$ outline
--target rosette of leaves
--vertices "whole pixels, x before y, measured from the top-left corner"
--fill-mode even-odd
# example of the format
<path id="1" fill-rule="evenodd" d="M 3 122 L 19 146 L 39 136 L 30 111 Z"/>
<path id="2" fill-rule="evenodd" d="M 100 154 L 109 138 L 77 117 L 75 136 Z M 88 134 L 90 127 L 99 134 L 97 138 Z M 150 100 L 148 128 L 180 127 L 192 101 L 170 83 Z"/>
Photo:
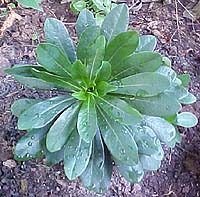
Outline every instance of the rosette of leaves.
<path id="1" fill-rule="evenodd" d="M 79 39 L 77 46 L 75 46 L 62 22 L 52 18 L 47 19 L 44 27 L 46 42 L 39 44 L 36 51 L 39 65 L 17 65 L 6 71 L 29 88 L 50 90 L 55 89 L 63 92 L 58 96 L 44 100 L 30 99 L 20 99 L 14 102 L 11 109 L 14 115 L 18 117 L 18 129 L 29 131 L 17 143 L 15 150 L 15 158 L 20 161 L 28 160 L 34 158 L 45 157 L 47 165 L 53 165 L 64 160 L 64 170 L 67 177 L 71 180 L 79 177 L 85 187 L 98 193 L 105 193 L 110 184 L 113 160 L 122 175 L 129 181 L 135 183 L 141 181 L 145 170 L 155 170 L 159 168 L 164 155 L 161 143 L 173 148 L 181 138 L 177 126 L 182 126 L 188 128 L 197 125 L 197 118 L 190 112 L 181 112 L 181 104 L 190 104 L 196 101 L 196 97 L 187 91 L 186 87 L 189 81 L 189 75 L 177 75 L 170 65 L 170 60 L 154 51 L 156 44 L 156 38 L 149 35 L 139 36 L 137 32 L 132 30 L 127 31 L 129 19 L 127 6 L 123 4 L 113 9 L 106 17 L 101 27 L 97 26 L 93 15 L 88 9 L 81 12 L 77 21 L 76 28 Z"/>
<path id="2" fill-rule="evenodd" d="M 94 13 L 95 15 L 96 20 L 98 24 L 101 24 L 103 22 L 104 18 L 116 5 L 117 0 L 112 1 L 110 0 L 72 0 L 70 6 L 73 12 L 77 14 L 82 11 L 82 10 L 86 8 Z"/>

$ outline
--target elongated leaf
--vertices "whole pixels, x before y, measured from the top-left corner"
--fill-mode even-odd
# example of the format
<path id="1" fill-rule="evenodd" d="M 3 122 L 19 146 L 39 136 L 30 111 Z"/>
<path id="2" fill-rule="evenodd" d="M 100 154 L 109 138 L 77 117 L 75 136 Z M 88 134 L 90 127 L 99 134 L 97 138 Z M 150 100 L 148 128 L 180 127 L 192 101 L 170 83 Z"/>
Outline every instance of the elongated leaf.
<path id="1" fill-rule="evenodd" d="M 39 11 L 43 11 L 42 6 L 41 8 L 40 3 L 43 1 L 41 0 L 17 0 L 17 2 L 18 2 L 22 5 L 26 7 L 35 9 Z"/>
<path id="2" fill-rule="evenodd" d="M 98 82 L 96 86 L 96 87 L 98 91 L 98 96 L 102 97 L 106 95 L 108 93 L 113 92 L 117 90 L 117 87 L 109 84 L 110 83 L 108 83 L 104 81 L 100 81 L 102 82 Z"/>
<path id="3" fill-rule="evenodd" d="M 111 64 L 109 62 L 105 61 L 103 61 L 101 66 L 97 72 L 96 78 L 95 80 L 96 82 L 103 81 L 108 81 L 111 75 Z"/>
<path id="4" fill-rule="evenodd" d="M 93 44 L 100 34 L 100 30 L 99 27 L 95 26 L 89 26 L 89 27 L 85 29 L 83 33 L 82 33 L 78 43 L 77 49 L 77 53 L 78 59 L 82 61 L 84 63 L 86 62 L 87 52 L 88 48 Z"/>
<path id="5" fill-rule="evenodd" d="M 28 99 L 24 98 L 25 99 L 19 99 L 14 102 L 11 107 L 11 110 L 12 114 L 18 117 L 27 109 L 34 105 L 35 104 L 41 101 L 41 100 L 32 99 Z"/>
<path id="6" fill-rule="evenodd" d="M 49 128 L 49 124 L 48 126 L 38 129 L 34 129 L 30 131 L 22 137 L 20 139 L 17 143 L 15 149 L 15 159 L 21 161 L 29 160 L 35 158 L 39 158 L 43 156 L 43 152 L 42 141 L 46 134 Z"/>
<path id="7" fill-rule="evenodd" d="M 115 66 L 118 65 L 119 61 L 124 58 L 133 53 L 137 47 L 138 45 L 139 40 L 139 36 L 137 32 L 135 31 L 126 31 L 128 32 L 123 32 L 116 36 L 108 45 L 106 49 L 105 57 L 104 60 L 109 61 L 112 66 L 112 69 L 115 70 Z"/>
<path id="8" fill-rule="evenodd" d="M 116 164 L 119 171 L 122 176 L 128 181 L 132 183 L 139 183 L 142 179 L 144 175 L 144 171 L 141 164 L 140 165 L 140 161 L 137 165 L 130 166 L 124 165 L 124 164 L 120 162 L 115 160 L 115 164 Z"/>
<path id="9" fill-rule="evenodd" d="M 44 101 L 38 103 L 29 108 L 24 112 L 21 114 L 18 120 L 18 128 L 21 130 L 29 130 L 35 128 L 41 128 L 45 126 L 50 122 L 60 113 L 75 101 L 74 100 L 71 96 L 56 96 L 58 97 L 51 98 Z"/>
<path id="10" fill-rule="evenodd" d="M 92 148 L 92 152 L 90 160 L 88 165 L 86 169 L 80 177 L 82 182 L 87 189 L 92 190 L 93 190 L 98 193 L 102 193 L 106 192 L 109 187 L 111 180 L 112 169 L 112 165 L 110 155 L 106 150 L 104 146 L 103 142 L 101 138 L 100 131 L 98 130 L 94 139 Z"/>
<path id="11" fill-rule="evenodd" d="M 161 66 L 155 71 L 158 73 L 163 75 L 167 77 L 170 82 L 175 82 L 177 76 L 175 71 L 172 69 L 166 66 Z"/>
<path id="12" fill-rule="evenodd" d="M 72 133 L 68 141 L 67 140 L 64 156 L 64 168 L 66 176 L 71 180 L 74 180 L 84 172 L 89 162 L 92 150 L 92 143 L 87 143 L 79 137 L 79 135 L 76 129 L 72 132 Z"/>
<path id="13" fill-rule="evenodd" d="M 141 97 L 137 97 L 129 100 L 125 100 L 141 113 L 146 115 L 164 117 L 169 117 L 174 115 L 179 111 L 181 110 L 181 106 L 177 100 L 177 99 L 166 94 L 161 94 L 156 96 L 143 98 Z"/>
<path id="14" fill-rule="evenodd" d="M 69 137 L 71 133 L 74 129 L 76 125 L 77 110 L 79 106 L 79 103 L 75 103 L 65 110 L 58 118 L 51 127 L 47 135 L 46 140 L 46 146 L 48 150 L 48 151 L 53 152 L 59 151 L 64 145 Z"/>
<path id="15" fill-rule="evenodd" d="M 128 8 L 126 4 L 122 4 L 117 6 L 105 17 L 105 18 L 102 24 L 101 28 L 101 32 L 106 38 L 108 42 L 113 38 L 120 33 L 125 31 L 127 30 L 129 21 Z"/>
<path id="16" fill-rule="evenodd" d="M 85 9 L 81 11 L 78 17 L 76 25 L 76 30 L 79 38 L 80 36 L 83 32 L 84 32 L 87 27 L 92 26 L 96 26 L 96 21 L 94 17 L 93 13 L 86 9 Z"/>
<path id="17" fill-rule="evenodd" d="M 45 71 L 44 70 L 41 66 L 29 65 L 15 65 L 14 67 L 9 69 L 5 70 L 6 73 L 12 75 L 17 81 L 26 86 L 33 89 L 42 89 L 44 90 L 57 89 L 56 85 L 50 84 L 40 79 L 38 79 L 31 73 L 32 68 L 34 68 Z"/>
<path id="18" fill-rule="evenodd" d="M 125 94 L 127 95 L 142 96 L 142 97 L 149 96 L 153 96 L 165 91 L 170 86 L 170 82 L 169 81 L 166 77 L 162 75 L 157 73 L 145 72 L 146 73 L 141 73 L 124 78 L 119 81 L 118 81 L 111 83 L 119 88 L 113 93 Z"/>
<path id="19" fill-rule="evenodd" d="M 172 84 L 169 89 L 165 91 L 165 92 L 173 97 L 173 96 L 177 98 L 179 100 L 183 99 L 185 96 L 186 98 L 189 93 L 183 86 L 175 85 L 177 84 Z"/>
<path id="20" fill-rule="evenodd" d="M 180 103 L 185 104 L 192 104 L 196 102 L 196 98 L 193 94 L 189 93 L 187 96 L 180 99 L 179 100 Z"/>
<path id="21" fill-rule="evenodd" d="M 61 50 L 55 45 L 48 43 L 41 43 L 43 44 L 39 44 L 36 51 L 37 53 L 37 58 L 39 63 L 47 70 L 56 74 L 63 76 L 70 76 L 70 62 L 68 58 L 64 53 L 62 50 Z"/>
<path id="22" fill-rule="evenodd" d="M 142 117 L 140 113 L 135 109 L 127 103 L 124 101 L 115 97 L 109 96 L 102 97 L 104 98 L 99 97 L 98 102 L 98 103 L 103 110 L 105 111 L 116 120 L 129 125 L 133 125 L 139 123 L 142 119 Z"/>
<path id="23" fill-rule="evenodd" d="M 162 62 L 162 59 L 160 54 L 152 52 L 142 52 L 138 53 L 135 53 L 123 59 L 116 65 L 115 64 L 115 69 L 113 70 L 112 71 L 113 80 L 120 79 L 133 75 L 137 73 L 148 72 L 153 72 L 157 70 L 160 66 Z"/>
<path id="24" fill-rule="evenodd" d="M 169 123 L 165 120 L 159 117 L 147 116 L 146 115 L 143 122 L 144 126 L 151 128 L 153 131 L 157 136 L 161 142 L 163 142 L 168 145 L 168 143 L 172 141 L 176 135 L 176 130 L 173 125 Z"/>
<path id="25" fill-rule="evenodd" d="M 105 38 L 104 36 L 99 36 L 93 45 L 90 46 L 87 51 L 87 61 L 86 59 L 88 66 L 87 64 L 87 68 L 90 80 L 94 79 L 96 76 L 97 72 L 101 65 L 104 58 L 105 51 L 105 47 L 106 43 Z"/>
<path id="26" fill-rule="evenodd" d="M 183 112 L 177 115 L 177 119 L 175 123 L 175 124 L 183 127 L 190 128 L 196 126 L 198 124 L 198 120 L 196 116 L 193 114 L 189 112 Z"/>
<path id="27" fill-rule="evenodd" d="M 154 51 L 156 47 L 157 43 L 157 40 L 155 36 L 149 35 L 143 35 L 139 37 L 139 44 L 136 50 L 136 52 L 149 51 Z"/>
<path id="28" fill-rule="evenodd" d="M 44 25 L 44 29 L 46 41 L 55 45 L 66 54 L 69 59 L 72 63 L 76 60 L 76 54 L 74 45 L 72 40 L 71 39 L 67 29 L 66 28 L 62 22 L 54 18 L 47 18 Z"/>
<path id="29" fill-rule="evenodd" d="M 112 155 L 117 159 L 125 164 L 130 165 L 135 165 L 138 161 L 138 153 L 137 146 L 135 142 L 132 134 L 129 128 L 122 124 L 109 117 L 109 115 L 105 113 L 102 109 L 98 108 L 99 115 L 98 118 L 98 124 L 100 128 L 104 141 Z"/>
<path id="30" fill-rule="evenodd" d="M 82 103 L 78 116 L 77 124 L 78 132 L 81 138 L 82 139 L 87 142 L 91 142 L 93 139 L 96 133 L 97 127 L 97 117 L 95 105 L 95 100 L 93 96 L 88 96 L 87 100 Z"/>
<path id="31" fill-rule="evenodd" d="M 81 90 L 81 89 L 77 83 L 76 85 L 76 81 L 75 83 L 70 77 L 63 77 L 43 71 L 40 71 L 36 69 L 32 69 L 32 71 L 33 75 L 49 83 L 51 83 L 55 86 L 60 87 L 69 91 L 74 91 Z"/>

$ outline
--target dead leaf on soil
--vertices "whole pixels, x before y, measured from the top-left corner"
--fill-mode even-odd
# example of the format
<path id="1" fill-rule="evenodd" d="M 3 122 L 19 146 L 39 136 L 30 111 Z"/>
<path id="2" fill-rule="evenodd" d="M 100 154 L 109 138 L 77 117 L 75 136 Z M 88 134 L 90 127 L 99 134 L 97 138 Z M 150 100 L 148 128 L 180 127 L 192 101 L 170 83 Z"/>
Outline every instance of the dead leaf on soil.
<path id="1" fill-rule="evenodd" d="M 20 15 L 16 13 L 12 10 L 10 10 L 10 13 L 7 18 L 4 22 L 1 28 L 0 29 L 0 38 L 2 38 L 4 33 L 8 28 L 12 26 L 15 20 L 15 19 L 19 20 L 23 19 L 22 18 Z"/>

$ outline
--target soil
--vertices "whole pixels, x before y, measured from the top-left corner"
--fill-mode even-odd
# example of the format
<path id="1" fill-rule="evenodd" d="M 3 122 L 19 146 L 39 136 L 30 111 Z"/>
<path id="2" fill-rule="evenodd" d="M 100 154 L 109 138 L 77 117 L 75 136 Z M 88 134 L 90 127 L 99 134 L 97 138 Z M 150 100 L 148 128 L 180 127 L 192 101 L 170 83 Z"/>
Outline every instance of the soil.
<path id="1" fill-rule="evenodd" d="M 79 180 L 69 181 L 65 176 L 63 170 L 63 163 L 59 164 L 52 168 L 45 166 L 44 160 L 35 160 L 23 162 L 16 162 L 13 158 L 13 150 L 17 140 L 25 133 L 18 130 L 16 126 L 16 118 L 10 113 L 10 107 L 14 100 L 25 97 L 28 98 L 44 98 L 56 95 L 56 92 L 48 91 L 43 92 L 28 89 L 19 84 L 11 77 L 4 74 L 1 70 L 2 67 L 10 67 L 15 64 L 30 63 L 36 63 L 35 50 L 37 44 L 44 41 L 43 30 L 43 25 L 46 17 L 55 17 L 63 21 L 68 28 L 72 37 L 76 42 L 76 37 L 74 29 L 74 24 L 76 20 L 76 16 L 71 13 L 67 4 L 65 3 L 61 5 L 59 1 L 53 0 L 48 0 L 43 3 L 44 12 L 40 12 L 29 9 L 25 9 L 20 6 L 13 10 L 23 18 L 20 20 L 15 20 L 11 27 L 6 30 L 2 38 L 0 38 L 0 197 L 21 197 L 25 196 L 34 197 L 69 197 L 100 196 L 83 188 Z M 152 34 L 158 37 L 159 42 L 157 50 L 172 59 L 174 69 L 179 73 L 189 73 L 191 76 L 191 82 L 189 88 L 192 93 L 197 96 L 197 102 L 190 106 L 184 107 L 183 110 L 194 112 L 199 119 L 200 115 L 200 21 L 193 22 L 182 16 L 185 10 L 181 3 L 186 6 L 190 1 L 181 0 L 183 1 L 173 1 L 167 5 L 160 3 L 151 3 L 146 0 L 141 9 L 136 12 L 130 11 L 130 29 L 136 29 L 144 34 Z M 147 172 L 143 180 L 140 184 L 133 184 L 129 183 L 123 178 L 119 174 L 115 168 L 112 178 L 112 184 L 108 192 L 101 196 L 108 197 L 115 196 L 124 197 L 128 196 L 143 197 L 163 196 L 176 197 L 200 197 L 200 124 L 195 127 L 190 129 L 180 128 L 183 138 L 182 143 L 177 145 L 174 149 L 165 148 L 165 158 L 159 171 Z M 7 17 L 0 16 L 0 28 Z M 32 35 L 37 35 L 37 40 L 32 39 Z M 192 0 L 194 4 L 198 1 Z"/>

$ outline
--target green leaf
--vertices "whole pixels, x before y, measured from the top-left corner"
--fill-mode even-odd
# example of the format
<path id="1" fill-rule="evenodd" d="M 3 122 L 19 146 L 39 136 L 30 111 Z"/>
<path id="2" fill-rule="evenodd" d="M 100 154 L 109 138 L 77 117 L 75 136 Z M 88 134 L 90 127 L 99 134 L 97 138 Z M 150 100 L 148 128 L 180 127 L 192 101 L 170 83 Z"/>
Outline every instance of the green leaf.
<path id="1" fill-rule="evenodd" d="M 78 59 L 82 61 L 84 63 L 86 62 L 87 52 L 90 46 L 93 44 L 100 34 L 100 30 L 99 27 L 95 26 L 90 26 L 86 28 L 81 35 L 78 43 L 77 49 L 77 53 Z"/>
<path id="2" fill-rule="evenodd" d="M 176 72 L 172 69 L 166 66 L 161 66 L 155 71 L 158 73 L 163 75 L 167 77 L 170 82 L 175 82 L 177 76 Z"/>
<path id="3" fill-rule="evenodd" d="M 57 86 L 48 83 L 40 79 L 38 79 L 31 73 L 32 68 L 34 68 L 45 71 L 44 70 L 41 66 L 25 65 L 15 65 L 14 67 L 9 69 L 5 70 L 6 73 L 12 75 L 17 81 L 26 86 L 33 89 L 42 89 L 44 90 L 57 89 Z"/>
<path id="4" fill-rule="evenodd" d="M 58 97 L 51 98 L 44 101 L 38 103 L 29 108 L 24 112 L 21 114 L 18 120 L 18 128 L 21 130 L 29 130 L 35 128 L 41 128 L 45 126 L 49 123 L 60 113 L 75 101 L 74 100 L 71 96 L 56 96 Z"/>
<path id="5" fill-rule="evenodd" d="M 74 45 L 72 39 L 71 39 L 68 31 L 64 24 L 60 21 L 54 18 L 47 18 L 44 25 L 44 30 L 45 34 L 46 42 L 51 43 L 55 45 L 67 55 L 72 63 L 76 60 L 76 54 Z"/>
<path id="6" fill-rule="evenodd" d="M 61 150 L 54 152 L 53 153 L 48 151 L 49 150 L 46 150 L 45 155 L 45 162 L 47 166 L 51 167 L 60 162 L 64 160 L 64 152 L 65 146 L 63 146 L 63 148 Z"/>
<path id="7" fill-rule="evenodd" d="M 110 155 L 103 143 L 101 136 L 100 131 L 98 130 L 94 139 L 92 148 L 92 152 L 90 160 L 86 169 L 82 174 L 80 178 L 83 184 L 87 189 L 92 190 L 98 193 L 105 193 L 108 189 L 110 185 L 111 182 L 112 166 Z"/>
<path id="8" fill-rule="evenodd" d="M 43 156 L 43 152 L 42 141 L 46 134 L 49 128 L 49 125 L 46 125 L 48 126 L 39 129 L 35 129 L 31 130 L 22 137 L 18 141 L 16 145 L 14 155 L 15 153 L 15 159 L 21 161 L 29 160 L 35 158 L 39 158 Z"/>
<path id="9" fill-rule="evenodd" d="M 176 130 L 173 125 L 169 123 L 165 120 L 159 117 L 147 116 L 144 117 L 143 125 L 152 129 L 153 131 L 157 136 L 161 142 L 164 142 L 167 146 L 176 135 Z"/>
<path id="10" fill-rule="evenodd" d="M 189 112 L 183 112 L 177 115 L 177 119 L 175 123 L 175 124 L 186 128 L 190 128 L 196 126 L 198 124 L 198 120 L 196 116 L 193 114 Z"/>
<path id="11" fill-rule="evenodd" d="M 122 32 L 126 31 L 128 27 L 129 20 L 128 7 L 126 4 L 121 4 L 112 9 L 111 11 L 105 18 L 102 24 L 101 29 L 102 34 L 105 36 L 108 42 L 117 35 Z"/>
<path id="12" fill-rule="evenodd" d="M 127 77 L 115 82 L 111 83 L 119 88 L 113 93 L 125 94 L 126 95 L 143 96 L 141 97 L 148 96 L 153 96 L 163 92 L 170 86 L 170 82 L 169 81 L 166 77 L 162 75 L 157 73 L 145 72 L 146 73 L 141 73 Z"/>
<path id="13" fill-rule="evenodd" d="M 157 40 L 155 36 L 149 35 L 143 35 L 139 37 L 139 44 L 136 50 L 136 52 L 149 51 L 154 51 L 156 47 L 157 43 Z"/>
<path id="14" fill-rule="evenodd" d="M 185 104 L 191 104 L 195 103 L 197 99 L 196 98 L 193 94 L 189 93 L 187 96 L 180 99 L 179 100 L 180 103 Z"/>
<path id="15" fill-rule="evenodd" d="M 98 107 L 98 113 L 99 111 L 98 118 L 98 124 L 100 128 L 104 141 L 112 155 L 117 159 L 125 164 L 130 165 L 134 165 L 138 163 L 138 153 L 137 146 L 134 140 L 132 133 L 132 131 L 126 126 L 125 125 L 115 121 L 114 119 L 110 118 L 108 114 Z"/>
<path id="16" fill-rule="evenodd" d="M 162 59 L 160 54 L 152 52 L 141 52 L 139 53 L 135 53 L 123 59 L 116 65 L 114 70 L 112 70 L 112 75 L 114 80 L 115 80 L 127 77 L 138 73 L 149 72 L 153 72 L 157 70 L 160 66 L 162 62 Z"/>
<path id="17" fill-rule="evenodd" d="M 189 74 L 180 74 L 182 75 L 178 75 L 178 79 L 180 79 L 182 83 L 182 86 L 187 87 L 189 85 L 190 79 L 191 78 Z"/>
<path id="18" fill-rule="evenodd" d="M 162 57 L 162 59 L 163 65 L 164 65 L 170 68 L 172 67 L 172 64 L 171 60 L 167 57 Z"/>
<path id="19" fill-rule="evenodd" d="M 30 8 L 31 8 L 35 9 L 39 11 L 43 11 L 42 6 L 41 8 L 40 3 L 43 1 L 41 0 L 17 0 L 17 2 L 18 2 L 25 7 Z"/>
<path id="20" fill-rule="evenodd" d="M 98 85 L 96 87 L 98 91 L 98 95 L 102 97 L 106 95 L 107 93 L 116 91 L 117 89 L 117 87 L 109 84 L 110 83 L 104 82 L 106 81 L 102 81 L 96 84 Z"/>
<path id="21" fill-rule="evenodd" d="M 68 77 L 64 77 L 49 73 L 50 72 L 40 71 L 36 69 L 32 69 L 32 71 L 33 75 L 45 81 L 53 84 L 54 86 L 61 87 L 69 91 L 77 91 L 82 89 L 78 86 L 80 85 L 75 83 L 72 79 Z"/>
<path id="22" fill-rule="evenodd" d="M 84 172 L 89 162 L 92 150 L 92 143 L 87 143 L 79 137 L 79 135 L 76 129 L 72 132 L 72 133 L 66 144 L 64 155 L 64 168 L 66 176 L 71 180 L 74 180 Z"/>
<path id="23" fill-rule="evenodd" d="M 92 26 L 96 26 L 96 21 L 94 17 L 93 13 L 86 9 L 85 9 L 81 11 L 78 17 L 76 24 L 76 30 L 79 38 L 80 36 L 83 32 L 84 32 L 87 27 Z"/>
<path id="24" fill-rule="evenodd" d="M 88 143 L 92 141 L 96 133 L 97 125 L 97 117 L 95 105 L 95 100 L 93 96 L 89 95 L 86 101 L 83 101 L 83 102 L 80 109 L 78 116 L 77 125 L 78 132 L 81 138 L 82 139 Z"/>
<path id="25" fill-rule="evenodd" d="M 84 9 L 85 9 L 87 4 L 86 3 L 84 0 L 79 0 L 77 1 L 72 1 L 70 5 L 70 7 L 74 13 L 78 13 Z"/>
<path id="26" fill-rule="evenodd" d="M 138 123 L 142 120 L 142 116 L 141 115 L 136 109 L 132 108 L 129 104 L 122 100 L 118 98 L 110 96 L 106 96 L 102 98 L 100 96 L 98 99 L 98 103 L 101 108 L 108 113 L 109 113 L 110 116 L 117 121 L 119 121 L 128 125 L 134 125 Z"/>
<path id="27" fill-rule="evenodd" d="M 104 2 L 100 0 L 92 0 L 93 4 L 98 8 L 96 9 L 103 10 L 105 9 L 104 4 Z"/>
<path id="28" fill-rule="evenodd" d="M 59 151 L 64 145 L 68 139 L 71 133 L 74 129 L 76 127 L 76 123 L 77 111 L 79 107 L 79 103 L 75 103 L 65 110 L 57 119 L 51 127 L 47 135 L 46 140 L 46 146 L 48 150 L 48 151 L 53 152 Z"/>
<path id="29" fill-rule="evenodd" d="M 130 99 L 124 99 L 141 113 L 146 115 L 164 117 L 169 117 L 174 115 L 179 111 L 181 110 L 181 106 L 177 100 L 177 99 L 166 94 L 161 94 L 156 96 L 143 98 L 144 97 L 138 97 Z"/>
<path id="30" fill-rule="evenodd" d="M 90 81 L 91 80 L 95 78 L 98 70 L 100 67 L 104 58 L 105 51 L 105 47 L 106 43 L 105 38 L 104 36 L 99 36 L 93 45 L 90 46 L 87 50 L 87 68 L 89 76 Z"/>
<path id="31" fill-rule="evenodd" d="M 186 96 L 190 93 L 182 86 L 176 85 L 177 84 L 172 84 L 169 89 L 165 91 L 166 93 L 171 95 L 173 98 L 173 96 L 179 100 L 184 99 L 182 98 L 188 97 Z"/>
<path id="32" fill-rule="evenodd" d="M 81 91 L 73 93 L 72 96 L 77 99 L 83 101 L 87 100 L 88 96 L 87 97 L 87 92 L 81 90 Z"/>
<path id="33" fill-rule="evenodd" d="M 109 61 L 112 66 L 112 69 L 115 69 L 115 66 L 118 65 L 119 61 L 124 58 L 133 53 L 137 47 L 138 45 L 139 40 L 139 36 L 137 32 L 135 31 L 126 31 L 128 32 L 123 32 L 117 35 L 108 45 L 106 49 L 105 56 L 104 60 Z"/>
<path id="34" fill-rule="evenodd" d="M 71 64 L 68 58 L 64 53 L 62 50 L 61 50 L 55 45 L 48 43 L 42 43 L 37 46 L 37 58 L 39 63 L 47 70 L 56 74 L 63 76 L 70 76 L 70 68 Z"/>
<path id="35" fill-rule="evenodd" d="M 102 81 L 108 81 L 111 75 L 111 64 L 109 62 L 105 61 L 103 61 L 101 66 L 97 72 L 95 81 L 97 82 Z"/>
<path id="36" fill-rule="evenodd" d="M 176 145 L 176 143 L 180 143 L 182 139 L 181 136 L 180 132 L 176 129 L 176 137 L 175 135 L 174 139 L 171 140 L 168 144 L 168 145 L 170 148 L 174 148 Z"/>
<path id="37" fill-rule="evenodd" d="M 27 109 L 34 105 L 35 104 L 41 101 L 41 100 L 32 99 L 28 99 L 24 98 L 25 99 L 19 99 L 14 102 L 11 107 L 11 110 L 12 114 L 18 117 Z"/>
<path id="38" fill-rule="evenodd" d="M 132 183 L 139 183 L 142 179 L 144 175 L 144 171 L 140 163 L 140 162 L 136 165 L 130 166 L 124 165 L 124 164 L 120 162 L 115 160 L 115 163 L 121 175 L 128 181 Z"/>

